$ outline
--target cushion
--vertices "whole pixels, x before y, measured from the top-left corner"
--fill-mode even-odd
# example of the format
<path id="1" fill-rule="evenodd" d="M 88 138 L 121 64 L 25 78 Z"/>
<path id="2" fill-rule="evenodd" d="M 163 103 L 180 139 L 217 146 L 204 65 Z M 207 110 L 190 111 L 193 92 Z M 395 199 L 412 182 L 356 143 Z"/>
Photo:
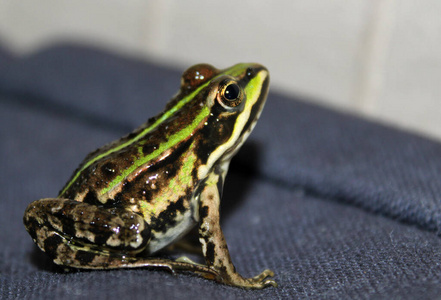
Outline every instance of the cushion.
<path id="1" fill-rule="evenodd" d="M 147 269 L 65 272 L 54 264 L 35 246 L 22 223 L 23 212 L 31 201 L 46 197 L 55 197 L 74 170 L 88 152 L 125 134 L 162 110 L 178 88 L 182 68 L 169 68 L 150 61 L 113 54 L 105 50 L 82 46 L 65 44 L 46 48 L 25 57 L 19 57 L 0 47 L 0 111 L 1 161 L 0 190 L 3 194 L 0 203 L 0 281 L 0 298 L 82 297 L 117 298 L 214 298 L 223 299 L 246 298 L 431 298 L 439 295 L 441 270 L 440 238 L 441 226 L 441 145 L 437 142 L 355 116 L 312 104 L 300 97 L 287 97 L 271 91 L 261 119 L 245 145 L 233 160 L 225 185 L 221 208 L 222 225 L 233 260 L 240 274 L 252 277 L 267 268 L 274 270 L 279 287 L 260 290 L 247 290 L 226 286 L 185 273 L 174 276 L 167 271 Z"/>

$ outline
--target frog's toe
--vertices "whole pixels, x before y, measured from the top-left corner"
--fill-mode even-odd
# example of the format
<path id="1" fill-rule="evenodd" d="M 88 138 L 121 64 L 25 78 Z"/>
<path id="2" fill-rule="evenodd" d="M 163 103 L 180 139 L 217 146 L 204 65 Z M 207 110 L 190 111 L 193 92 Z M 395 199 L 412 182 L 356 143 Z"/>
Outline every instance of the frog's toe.
<path id="1" fill-rule="evenodd" d="M 267 278 L 268 277 L 272 277 L 274 276 L 274 272 L 268 269 L 265 270 L 260 274 L 254 277 L 253 278 L 254 281 L 260 282 Z"/>
<path id="2" fill-rule="evenodd" d="M 263 283 L 264 287 L 270 287 L 268 286 L 278 287 L 278 285 L 275 280 L 269 279 L 267 281 L 266 279 Z"/>
<path id="3" fill-rule="evenodd" d="M 276 287 L 279 285 L 273 279 L 269 279 L 255 280 L 255 278 L 252 278 L 250 283 L 247 285 L 243 287 L 247 288 L 251 288 L 262 289 L 271 286 Z"/>
<path id="4" fill-rule="evenodd" d="M 252 282 L 250 287 L 255 288 L 263 288 L 271 286 L 276 287 L 278 286 L 274 279 L 267 279 L 268 277 L 272 277 L 274 276 L 274 272 L 270 270 L 266 269 L 260 274 L 252 278 L 250 278 L 251 283 Z"/>

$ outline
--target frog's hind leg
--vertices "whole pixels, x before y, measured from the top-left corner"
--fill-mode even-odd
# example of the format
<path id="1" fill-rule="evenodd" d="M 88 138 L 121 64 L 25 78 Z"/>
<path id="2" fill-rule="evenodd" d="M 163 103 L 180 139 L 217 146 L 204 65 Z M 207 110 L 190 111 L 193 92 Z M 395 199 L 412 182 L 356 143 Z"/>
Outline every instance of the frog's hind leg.
<path id="1" fill-rule="evenodd" d="M 208 267 L 183 259 L 177 261 L 168 259 L 151 257 L 144 257 L 142 252 L 147 246 L 151 236 L 150 228 L 140 215 L 126 210 L 117 208 L 107 209 L 90 204 L 67 199 L 60 199 L 40 199 L 30 204 L 25 212 L 24 219 L 25 226 L 40 249 L 47 253 L 56 264 L 75 268 L 92 269 L 135 268 L 141 267 L 166 269 L 172 272 L 185 271 L 193 272 L 207 279 L 221 280 L 216 272 Z"/>
<path id="2" fill-rule="evenodd" d="M 143 251 L 149 243 L 151 235 L 150 228 L 140 215 L 121 208 L 106 209 L 102 207 L 67 199 L 50 198 L 36 201 L 30 204 L 25 212 L 24 219 L 25 226 L 40 249 L 47 253 L 53 260 L 57 264 L 77 268 L 113 268 L 122 267 L 134 259 L 136 254 Z"/>
<path id="3" fill-rule="evenodd" d="M 122 260 L 120 265 L 114 268 L 143 268 L 164 269 L 169 271 L 174 274 L 178 272 L 188 272 L 196 274 L 204 278 L 217 281 L 222 283 L 222 279 L 216 271 L 212 269 L 207 266 L 195 263 L 190 260 L 186 258 L 182 259 L 174 260 L 164 258 L 150 257 L 141 257 L 137 256 L 139 257 L 133 258 L 127 257 Z M 111 264 L 109 268 L 113 268 L 111 267 L 115 264 Z"/>

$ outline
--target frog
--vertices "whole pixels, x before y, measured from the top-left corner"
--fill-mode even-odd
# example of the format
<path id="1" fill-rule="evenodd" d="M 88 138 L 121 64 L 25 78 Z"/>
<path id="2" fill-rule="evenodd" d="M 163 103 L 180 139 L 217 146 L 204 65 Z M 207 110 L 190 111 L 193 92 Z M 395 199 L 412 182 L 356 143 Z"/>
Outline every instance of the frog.
<path id="1" fill-rule="evenodd" d="M 129 134 L 90 153 L 73 173 L 56 198 L 44 198 L 30 203 L 25 211 L 23 219 L 26 229 L 39 248 L 47 254 L 54 263 L 69 269 L 93 269 L 144 268 L 165 269 L 173 273 L 188 272 L 219 283 L 247 289 L 260 289 L 271 286 L 277 287 L 273 271 L 266 269 L 255 277 L 247 278 L 238 273 L 232 261 L 220 223 L 220 207 L 222 190 L 232 157 L 237 153 L 257 123 L 266 102 L 269 86 L 269 71 L 262 65 L 255 63 L 241 63 L 225 69 L 218 69 L 208 64 L 200 64 L 190 67 L 182 74 L 179 90 L 166 105 L 164 111 L 153 117 Z M 189 236 L 191 232 L 195 232 L 200 252 L 206 264 L 196 262 L 184 256 L 175 259 L 156 255 L 162 250 L 178 245 Z"/>

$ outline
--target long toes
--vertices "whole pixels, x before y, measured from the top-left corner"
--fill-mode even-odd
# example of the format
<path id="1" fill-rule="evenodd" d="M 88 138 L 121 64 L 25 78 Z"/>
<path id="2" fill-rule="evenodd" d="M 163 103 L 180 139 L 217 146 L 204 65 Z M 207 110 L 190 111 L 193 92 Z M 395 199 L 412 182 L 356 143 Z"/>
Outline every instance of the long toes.
<path id="1" fill-rule="evenodd" d="M 268 286 L 278 287 L 278 285 L 274 280 L 270 279 L 266 280 L 263 283 L 264 287 L 270 287 Z"/>
<path id="2" fill-rule="evenodd" d="M 256 281 L 260 282 L 264 280 L 264 279 L 268 277 L 272 277 L 274 276 L 274 272 L 270 270 L 267 269 L 265 270 L 260 274 L 254 277 L 253 278 L 254 281 Z"/>

